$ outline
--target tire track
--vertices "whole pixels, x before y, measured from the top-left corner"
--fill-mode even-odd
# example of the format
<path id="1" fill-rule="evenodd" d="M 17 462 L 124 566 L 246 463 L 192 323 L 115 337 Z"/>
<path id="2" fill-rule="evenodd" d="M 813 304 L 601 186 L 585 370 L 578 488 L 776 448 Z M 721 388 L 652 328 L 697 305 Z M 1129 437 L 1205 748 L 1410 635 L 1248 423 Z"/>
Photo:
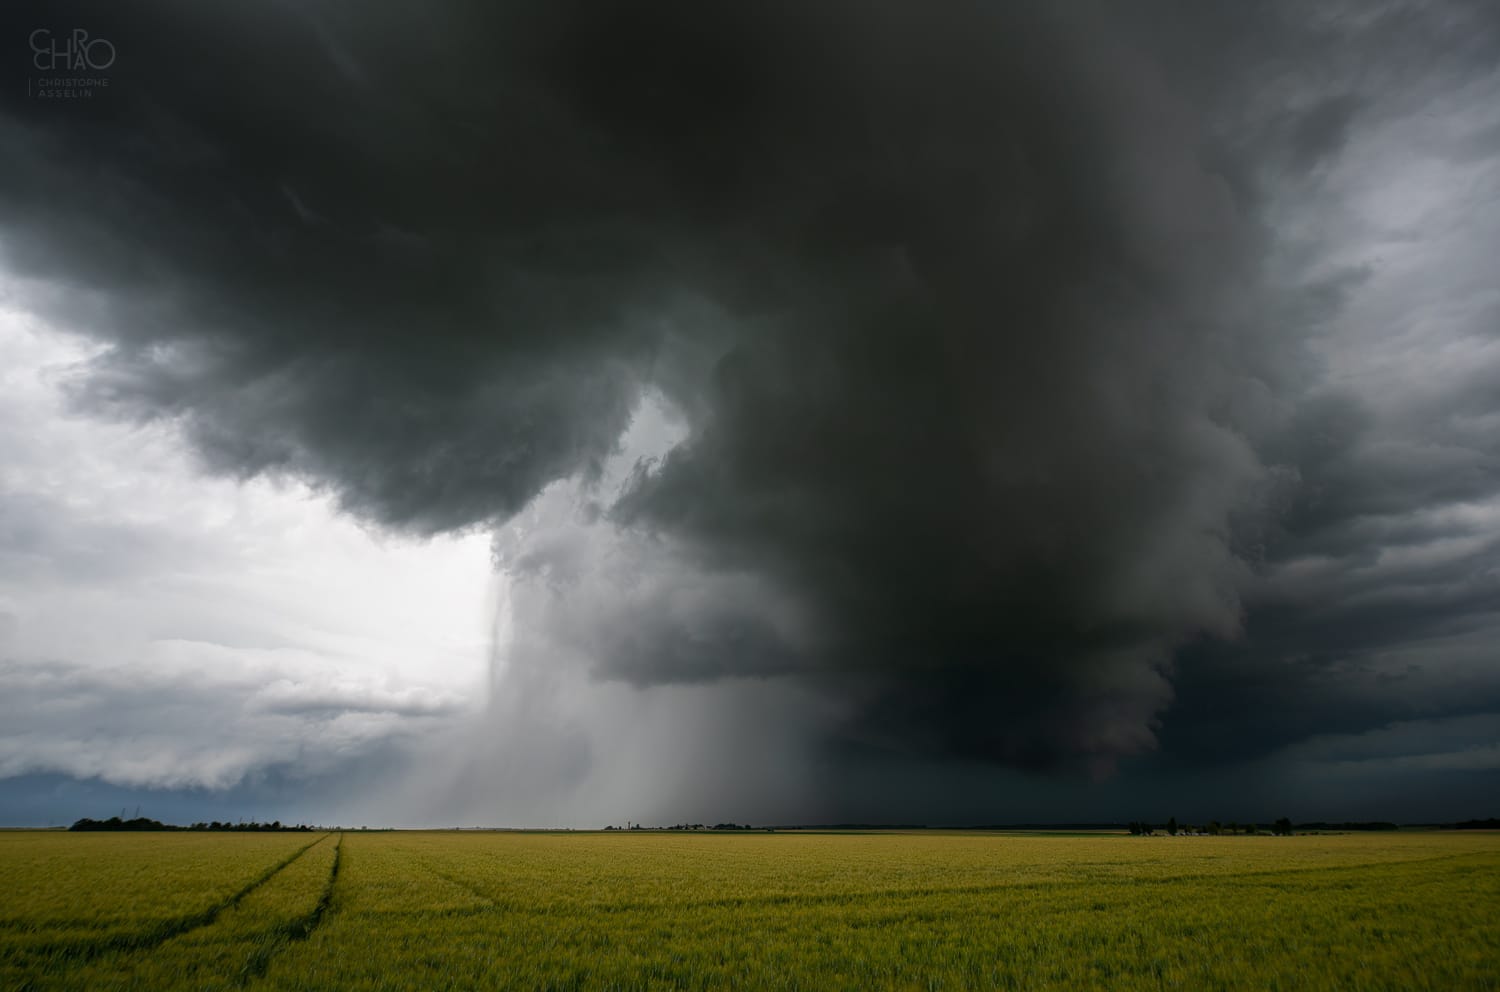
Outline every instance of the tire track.
<path id="1" fill-rule="evenodd" d="M 473 884 L 428 865 L 422 865 L 424 870 L 487 904 L 481 911 L 486 912 L 497 908 L 501 905 L 494 897 L 482 891 Z"/>
<path id="2" fill-rule="evenodd" d="M 1079 893 L 1115 879 L 1090 877 L 1037 880 L 1008 880 L 985 883 L 809 893 L 769 893 L 754 895 L 736 895 L 675 901 L 669 904 L 679 910 L 707 910 L 756 909 L 787 906 L 853 905 L 923 899 L 942 896 L 980 896 L 1012 893 L 1059 892 Z M 1184 882 L 1222 882 L 1238 888 L 1269 884 L 1288 878 L 1303 880 L 1334 879 L 1374 870 L 1401 868 L 1489 856 L 1487 852 L 1464 852 L 1409 859 L 1300 867 L 1263 869 L 1247 872 L 1209 873 L 1188 873 L 1130 880 L 1135 887 L 1165 888 Z M 639 900 L 531 905 L 522 899 L 494 895 L 429 866 L 427 870 L 487 901 L 494 910 L 540 916 L 572 915 L 582 912 L 601 914 L 626 914 L 659 909 L 668 902 Z"/>
<path id="3" fill-rule="evenodd" d="M 232 908 L 303 856 L 306 852 L 333 834 L 324 834 L 274 865 L 223 901 L 198 912 L 167 920 L 147 930 L 98 939 L 66 940 L 36 945 L 26 949 L 27 954 L 45 958 L 63 958 L 69 966 L 84 963 L 109 953 L 129 953 L 153 949 L 178 936 L 212 924 L 226 911 Z"/>
<path id="4" fill-rule="evenodd" d="M 264 943 L 248 958 L 240 973 L 239 984 L 243 986 L 264 975 L 272 959 L 287 949 L 291 944 L 308 939 L 330 911 L 335 888 L 340 871 L 342 842 L 345 837 L 341 832 L 335 844 L 334 855 L 329 874 L 317 903 L 309 913 L 271 928 Z"/>

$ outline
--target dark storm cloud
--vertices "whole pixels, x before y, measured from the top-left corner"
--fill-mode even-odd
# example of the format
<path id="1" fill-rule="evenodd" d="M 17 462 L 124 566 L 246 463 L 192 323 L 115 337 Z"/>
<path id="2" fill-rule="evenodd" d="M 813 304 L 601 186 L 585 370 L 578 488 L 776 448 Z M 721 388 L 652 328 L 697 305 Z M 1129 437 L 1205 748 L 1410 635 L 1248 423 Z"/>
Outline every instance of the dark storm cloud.
<path id="1" fill-rule="evenodd" d="M 1264 756 L 1317 735 L 1361 735 L 1407 721 L 1500 714 L 1500 674 L 1494 664 L 1493 644 L 1500 633 L 1500 474 L 1500 454 L 1492 437 L 1479 435 L 1450 414 L 1469 405 L 1462 374 L 1448 377 L 1451 407 L 1435 417 L 1403 413 L 1395 423 L 1355 396 L 1323 394 L 1305 398 L 1286 436 L 1263 445 L 1297 466 L 1298 478 L 1261 546 L 1258 576 L 1242 590 L 1248 615 L 1243 638 L 1231 644 L 1199 644 L 1182 655 L 1175 685 L 1179 696 L 1162 745 L 1184 761 L 1209 764 Z"/>
<path id="2" fill-rule="evenodd" d="M 1327 548 L 1444 524 L 1403 518 L 1413 508 L 1495 494 L 1493 450 L 1402 443 L 1359 403 L 1313 397 L 1304 337 L 1339 317 L 1360 285 L 1357 269 L 1275 281 L 1270 175 L 1304 177 L 1336 164 L 1363 122 L 1387 117 L 1386 88 L 1425 79 L 1413 52 L 1462 36 L 1444 79 L 1471 72 L 1489 53 L 1467 7 L 1428 17 L 1402 6 L 1352 22 L 1291 6 L 1145 6 L 1133 17 L 1090 6 L 648 2 L 409 6 L 332 3 L 245 8 L 85 5 L 49 10 L 38 24 L 85 24 L 119 48 L 109 92 L 83 106 L 4 97 L 0 240 L 9 269 L 47 284 L 30 301 L 111 345 L 77 374 L 77 402 L 115 416 L 179 419 L 210 466 L 232 474 L 288 473 L 330 488 L 350 511 L 389 527 L 426 532 L 505 521 L 559 479 L 598 480 L 643 396 L 660 396 L 684 418 L 685 438 L 598 505 L 570 542 L 521 539 L 504 561 L 536 594 L 516 620 L 553 649 L 584 655 L 597 676 L 640 684 L 790 676 L 846 703 L 828 730 L 847 746 L 1051 767 L 1148 751 L 1171 700 L 1173 653 L 1196 638 L 1237 636 L 1255 574 Z M 1260 659 L 1343 651 L 1372 614 L 1318 604 L 1361 581 L 1343 559 L 1336 572 L 1299 595 Z M 1470 617 L 1487 587 L 1429 577 L 1360 646 L 1413 635 L 1433 617 Z M 1389 55 L 1369 80 L 1350 70 L 1352 54 Z M 1301 670 L 1267 689 L 1267 708 L 1300 685 Z M 21 40 L 36 25 L 8 12 L 4 36 Z M 1466 394 L 1480 412 L 1493 400 L 1476 380 Z M 600 579 L 619 564 L 644 579 Z"/>
<path id="3" fill-rule="evenodd" d="M 212 465 L 236 472 L 284 471 L 330 482 L 351 509 L 398 526 L 427 531 L 460 526 L 516 510 L 546 481 L 582 470 L 607 451 L 626 421 L 649 342 L 631 332 L 626 308 L 650 289 L 640 275 L 653 232 L 633 226 L 631 177 L 613 178 L 581 129 L 508 73 L 509 56 L 456 25 L 439 35 L 402 23 L 380 24 L 368 45 L 385 48 L 379 74 L 347 76 L 307 19 L 289 10 L 228 10 L 83 8 L 50 12 L 44 23 L 88 23 L 123 50 L 107 109 L 31 103 L 8 108 L 4 211 L 6 256 L 12 270 L 62 281 L 65 293 L 54 306 L 116 342 L 80 386 L 86 403 L 144 416 L 182 415 Z M 469 61 L 484 72 L 442 80 L 437 65 L 460 70 Z M 17 18 L 6 36 L 26 37 Z"/>

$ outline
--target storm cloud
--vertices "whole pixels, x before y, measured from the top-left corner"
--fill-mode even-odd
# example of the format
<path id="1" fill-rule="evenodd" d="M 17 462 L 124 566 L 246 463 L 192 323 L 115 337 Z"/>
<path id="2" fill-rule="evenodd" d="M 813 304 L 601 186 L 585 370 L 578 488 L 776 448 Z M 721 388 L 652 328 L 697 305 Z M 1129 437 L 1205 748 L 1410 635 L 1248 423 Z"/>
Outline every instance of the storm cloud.
<path id="1" fill-rule="evenodd" d="M 109 419 L 174 424 L 212 472 L 302 480 L 373 526 L 416 535 L 492 529 L 511 628 L 497 653 L 495 691 L 544 700 L 581 675 L 601 701 L 654 691 L 739 721 L 747 737 L 783 735 L 818 769 L 885 760 L 1104 773 L 1161 745 L 1182 762 L 1258 760 L 1327 733 L 1390 732 L 1400 742 L 1451 717 L 1483 729 L 1500 702 L 1485 644 L 1496 623 L 1496 299 L 1478 258 L 1500 237 L 1495 192 L 1497 23 L 1480 5 L 1201 5 L 619 2 L 494 4 L 78 5 L 4 16 L 6 38 L 84 23 L 119 50 L 107 91 L 74 103 L 38 100 L 12 84 L 0 104 L 0 255 L 31 309 L 103 345 L 67 378 L 74 408 Z M 494 747 L 545 747 L 544 717 L 510 701 L 491 711 L 510 727 Z M 555 728 L 557 777 L 583 781 L 602 751 Z M 1395 677 L 1422 690 L 1381 691 Z"/>

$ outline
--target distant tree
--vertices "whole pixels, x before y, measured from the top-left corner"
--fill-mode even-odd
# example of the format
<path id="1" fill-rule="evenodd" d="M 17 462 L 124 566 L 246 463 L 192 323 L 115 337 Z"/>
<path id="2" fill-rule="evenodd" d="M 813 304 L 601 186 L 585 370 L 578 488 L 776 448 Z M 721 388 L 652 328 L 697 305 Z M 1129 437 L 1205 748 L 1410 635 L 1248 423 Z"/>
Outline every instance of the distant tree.
<path id="1" fill-rule="evenodd" d="M 1293 832 L 1292 822 L 1287 818 L 1283 817 L 1275 821 L 1273 828 L 1273 833 L 1278 836 L 1290 836 Z"/>
<path id="2" fill-rule="evenodd" d="M 1209 835 L 1217 836 L 1221 834 L 1222 830 L 1221 824 L 1216 820 L 1211 820 L 1204 829 Z"/>
<path id="3" fill-rule="evenodd" d="M 84 818 L 77 821 L 69 828 L 74 831 L 158 831 L 181 829 L 149 818 L 139 817 L 124 821 L 119 817 L 112 817 L 107 820 L 101 821 Z"/>
<path id="4" fill-rule="evenodd" d="M 1444 825 L 1444 829 L 1482 829 L 1491 830 L 1500 829 L 1500 819 L 1492 817 L 1484 820 L 1476 819 L 1458 822 L 1450 825 Z M 1393 824 L 1390 829 L 1395 829 Z"/>
<path id="5" fill-rule="evenodd" d="M 1179 828 L 1178 824 L 1175 817 L 1170 817 L 1166 828 L 1169 835 L 1175 836 L 1178 834 Z"/>

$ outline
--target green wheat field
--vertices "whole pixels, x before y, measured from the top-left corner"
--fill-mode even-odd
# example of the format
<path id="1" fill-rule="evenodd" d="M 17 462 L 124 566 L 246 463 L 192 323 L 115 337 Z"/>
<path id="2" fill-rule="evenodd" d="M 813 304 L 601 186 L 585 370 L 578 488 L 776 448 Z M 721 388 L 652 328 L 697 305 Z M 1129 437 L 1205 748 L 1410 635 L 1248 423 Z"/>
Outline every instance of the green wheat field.
<path id="1" fill-rule="evenodd" d="M 11 831 L 0 833 L 0 986 L 7 990 L 786 989 L 1500 989 L 1500 833 L 1438 831 L 1289 837 L 1159 837 L 929 832 L 740 834 L 427 832 L 89 834 Z"/>

